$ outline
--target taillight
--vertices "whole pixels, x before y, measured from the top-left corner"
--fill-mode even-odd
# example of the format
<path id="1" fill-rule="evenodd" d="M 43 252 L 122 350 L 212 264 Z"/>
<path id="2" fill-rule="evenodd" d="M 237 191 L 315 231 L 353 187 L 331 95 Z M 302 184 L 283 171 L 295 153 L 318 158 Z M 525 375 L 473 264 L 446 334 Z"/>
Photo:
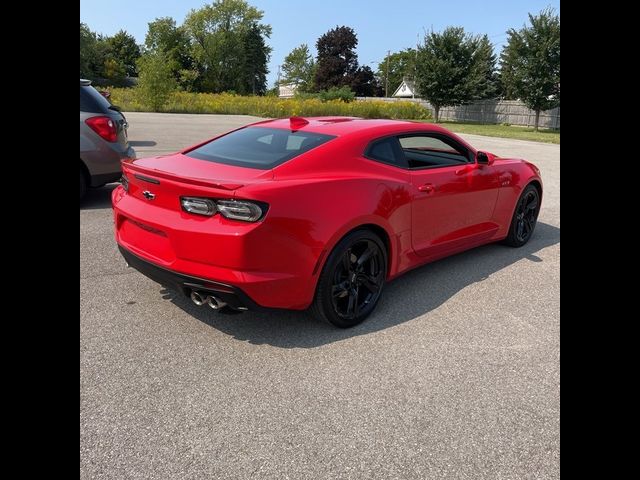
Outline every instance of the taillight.
<path id="1" fill-rule="evenodd" d="M 224 217 L 232 219 L 250 222 L 254 222 L 260 219 L 263 215 L 263 210 L 261 206 L 253 202 L 237 200 L 218 200 L 216 202 L 218 210 Z"/>
<path id="2" fill-rule="evenodd" d="M 114 121 L 110 118 L 106 116 L 94 116 L 96 117 L 91 117 L 85 120 L 85 123 L 103 139 L 109 142 L 115 142 L 117 139 L 117 129 Z"/>
<path id="3" fill-rule="evenodd" d="M 244 200 L 219 200 L 203 198 L 189 197 L 181 197 L 181 204 L 183 209 L 190 213 L 206 216 L 212 216 L 218 212 L 226 218 L 250 222 L 255 222 L 263 218 L 268 208 L 267 204 L 260 202 L 256 202 Z"/>
<path id="4" fill-rule="evenodd" d="M 185 197 L 181 197 L 181 204 L 184 210 L 191 213 L 207 216 L 211 216 L 216 213 L 217 209 L 215 204 L 213 200 L 201 198 Z"/>

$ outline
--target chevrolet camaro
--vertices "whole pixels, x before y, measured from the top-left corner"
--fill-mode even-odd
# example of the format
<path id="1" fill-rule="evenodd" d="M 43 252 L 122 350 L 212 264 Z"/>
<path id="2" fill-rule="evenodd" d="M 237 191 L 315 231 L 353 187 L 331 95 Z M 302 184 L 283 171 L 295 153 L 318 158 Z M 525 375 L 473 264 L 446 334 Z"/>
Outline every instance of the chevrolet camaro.
<path id="1" fill-rule="evenodd" d="M 338 327 L 350 327 L 364 320 L 375 309 L 386 283 L 410 269 L 483 244 L 500 241 L 512 247 L 522 247 L 532 236 L 541 204 L 542 182 L 538 168 L 525 160 L 499 157 L 486 151 L 478 151 L 465 140 L 436 124 L 338 117 L 292 118 L 255 122 L 177 153 L 123 161 L 122 183 L 112 193 L 116 243 L 128 264 L 157 282 L 187 295 L 196 305 L 237 310 L 278 308 L 302 310 L 311 308 L 316 316 Z"/>

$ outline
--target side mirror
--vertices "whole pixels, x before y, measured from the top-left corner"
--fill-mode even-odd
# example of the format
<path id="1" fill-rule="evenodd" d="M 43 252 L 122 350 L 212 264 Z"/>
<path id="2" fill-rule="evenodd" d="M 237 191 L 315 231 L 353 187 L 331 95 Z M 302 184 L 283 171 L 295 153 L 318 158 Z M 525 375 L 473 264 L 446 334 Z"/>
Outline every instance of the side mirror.
<path id="1" fill-rule="evenodd" d="M 493 154 L 481 151 L 478 151 L 476 155 L 476 160 L 478 164 L 491 165 L 493 162 L 495 157 Z"/>

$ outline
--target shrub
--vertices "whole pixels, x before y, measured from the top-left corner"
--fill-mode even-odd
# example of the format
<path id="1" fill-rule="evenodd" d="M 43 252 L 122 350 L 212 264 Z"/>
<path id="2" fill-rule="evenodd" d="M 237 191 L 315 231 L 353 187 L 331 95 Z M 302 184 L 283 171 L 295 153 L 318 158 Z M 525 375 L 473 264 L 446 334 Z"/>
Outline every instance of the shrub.
<path id="1" fill-rule="evenodd" d="M 319 98 L 323 101 L 337 100 L 341 100 L 344 102 L 352 102 L 355 98 L 355 93 L 347 86 L 339 87 L 333 87 L 328 90 L 322 91 L 319 94 Z"/>
<path id="2" fill-rule="evenodd" d="M 295 95 L 295 99 L 319 99 L 324 102 L 332 100 L 340 100 L 344 102 L 352 102 L 355 98 L 355 93 L 347 86 L 340 87 L 335 87 L 315 93 L 309 92 L 297 91 Z"/>
<path id="3" fill-rule="evenodd" d="M 282 99 L 270 96 L 242 96 L 226 93 L 216 94 L 175 91 L 169 94 L 164 102 L 156 108 L 149 105 L 147 94 L 139 87 L 127 89 L 116 88 L 110 89 L 112 102 L 126 111 L 150 111 L 182 113 L 238 114 L 270 118 L 277 118 L 293 116 L 351 116 L 367 118 L 414 119 L 431 119 L 430 111 L 415 102 L 356 101 L 348 102 L 336 99 L 323 101 L 318 98 L 304 98 Z"/>
<path id="4" fill-rule="evenodd" d="M 172 68 L 166 56 L 162 54 L 152 54 L 141 57 L 138 61 L 139 75 L 139 81 L 138 85 L 134 90 L 137 98 L 140 103 L 154 111 L 159 111 L 169 98 L 171 94 L 177 87 Z"/>

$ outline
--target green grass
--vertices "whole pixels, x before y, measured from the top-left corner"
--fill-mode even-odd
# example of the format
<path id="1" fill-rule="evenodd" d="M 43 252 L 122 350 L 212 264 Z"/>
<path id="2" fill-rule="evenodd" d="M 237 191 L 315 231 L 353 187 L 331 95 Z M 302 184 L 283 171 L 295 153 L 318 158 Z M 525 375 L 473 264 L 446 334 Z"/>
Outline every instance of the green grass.
<path id="1" fill-rule="evenodd" d="M 558 144 L 560 143 L 560 134 L 559 130 L 542 130 L 535 132 L 533 127 L 511 126 L 497 124 L 485 124 L 443 121 L 438 124 L 454 132 L 488 136 L 534 141 Z"/>

